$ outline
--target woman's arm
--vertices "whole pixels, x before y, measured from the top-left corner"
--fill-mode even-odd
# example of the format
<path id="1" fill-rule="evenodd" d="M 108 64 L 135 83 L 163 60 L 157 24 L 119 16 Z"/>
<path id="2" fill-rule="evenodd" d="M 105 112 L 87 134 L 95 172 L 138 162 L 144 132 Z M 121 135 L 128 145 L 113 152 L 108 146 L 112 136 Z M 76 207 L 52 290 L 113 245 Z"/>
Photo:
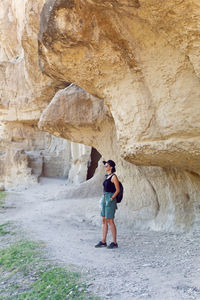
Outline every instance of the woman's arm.
<path id="1" fill-rule="evenodd" d="M 114 183 L 116 191 L 115 192 L 111 198 L 111 201 L 117 196 L 120 191 L 120 188 L 118 179 L 116 175 L 113 175 L 111 181 Z"/>

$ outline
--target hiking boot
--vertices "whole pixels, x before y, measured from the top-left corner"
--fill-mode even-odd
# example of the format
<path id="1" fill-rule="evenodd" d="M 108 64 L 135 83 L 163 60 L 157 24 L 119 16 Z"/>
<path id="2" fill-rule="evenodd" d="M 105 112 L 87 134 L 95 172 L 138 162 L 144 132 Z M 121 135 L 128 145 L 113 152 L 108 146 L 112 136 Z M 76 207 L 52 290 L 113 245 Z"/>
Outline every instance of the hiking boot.
<path id="1" fill-rule="evenodd" d="M 97 248 L 104 247 L 108 246 L 107 245 L 106 241 L 104 244 L 101 240 L 97 245 L 94 246 Z"/>
<path id="2" fill-rule="evenodd" d="M 106 247 L 109 249 L 118 248 L 118 244 L 113 242 L 108 246 Z"/>

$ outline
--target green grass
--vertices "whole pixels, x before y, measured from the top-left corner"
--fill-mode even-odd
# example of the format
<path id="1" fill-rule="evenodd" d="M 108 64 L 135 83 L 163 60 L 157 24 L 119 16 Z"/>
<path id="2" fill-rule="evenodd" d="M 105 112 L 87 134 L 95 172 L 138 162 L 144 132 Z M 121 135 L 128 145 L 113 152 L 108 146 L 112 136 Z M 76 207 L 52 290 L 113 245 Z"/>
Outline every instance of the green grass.
<path id="1" fill-rule="evenodd" d="M 5 192 L 1 192 L 0 190 L 0 208 L 4 208 L 6 193 Z"/>
<path id="2" fill-rule="evenodd" d="M 6 195 L 6 193 L 1 191 L 0 192 L 0 199 L 4 199 Z"/>
<path id="3" fill-rule="evenodd" d="M 28 299 L 33 300 L 38 299 L 43 300 L 50 299 L 54 300 L 69 299 L 92 299 L 92 297 L 86 294 L 86 289 L 84 285 L 79 282 L 79 279 L 76 274 L 67 271 L 60 267 L 56 267 L 46 271 L 42 273 L 36 281 L 32 284 L 30 291 L 22 293 L 22 294 L 10 299 L 14 300 L 15 299 L 21 300 L 24 299 Z"/>
<path id="4" fill-rule="evenodd" d="M 87 292 L 86 284 L 82 284 L 80 274 L 66 270 L 66 269 L 51 263 L 46 259 L 42 253 L 45 249 L 41 244 L 30 241 L 24 240 L 14 243 L 9 247 L 0 251 L 0 286 L 3 281 L 3 289 L 0 288 L 0 300 L 21 300 L 25 299 L 30 300 L 60 300 L 65 299 L 88 300 L 100 299 Z"/>
<path id="5" fill-rule="evenodd" d="M 22 271 L 26 273 L 30 267 L 31 268 L 33 264 L 37 263 L 39 259 L 38 255 L 39 255 L 38 245 L 37 244 L 30 241 L 21 241 L 14 244 L 10 247 L 6 249 L 0 250 L 0 267 L 5 270 L 8 271 L 13 271 L 13 270 L 22 272 Z"/>
<path id="6" fill-rule="evenodd" d="M 0 234 L 1 242 L 5 241 L 4 246 L 10 244 L 10 245 L 0 250 L 0 300 L 62 300 L 68 299 L 83 300 L 98 300 L 101 298 L 95 296 L 88 292 L 86 284 L 82 282 L 81 276 L 79 273 L 71 272 L 65 268 L 59 266 L 50 262 L 43 253 L 45 250 L 44 244 L 26 240 L 21 240 L 13 243 L 12 241 L 11 235 L 17 235 L 17 233 L 12 230 L 9 222 L 0 225 Z M 5 209 L 5 202 L 6 192 L 0 192 L 0 209 Z"/>
<path id="7" fill-rule="evenodd" d="M 0 227 L 0 236 L 4 236 L 5 235 L 10 234 L 10 231 L 6 231 L 4 228 L 5 226 L 6 228 L 9 223 L 3 223 L 5 224 L 1 224 Z"/>

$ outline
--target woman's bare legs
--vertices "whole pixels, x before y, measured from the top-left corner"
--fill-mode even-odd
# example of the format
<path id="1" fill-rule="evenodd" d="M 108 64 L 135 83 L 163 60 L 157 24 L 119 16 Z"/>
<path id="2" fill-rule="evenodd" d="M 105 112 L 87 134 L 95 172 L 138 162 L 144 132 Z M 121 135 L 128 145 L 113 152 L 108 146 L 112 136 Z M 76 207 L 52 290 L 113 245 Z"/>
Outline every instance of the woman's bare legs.
<path id="1" fill-rule="evenodd" d="M 102 242 L 105 243 L 106 241 L 108 230 L 108 224 L 107 219 L 104 218 L 106 217 L 102 217 Z"/>
<path id="2" fill-rule="evenodd" d="M 108 224 L 109 222 L 111 232 L 112 234 L 113 241 L 116 245 L 117 241 L 116 242 L 117 233 L 116 226 L 114 222 L 114 219 L 107 219 Z"/>

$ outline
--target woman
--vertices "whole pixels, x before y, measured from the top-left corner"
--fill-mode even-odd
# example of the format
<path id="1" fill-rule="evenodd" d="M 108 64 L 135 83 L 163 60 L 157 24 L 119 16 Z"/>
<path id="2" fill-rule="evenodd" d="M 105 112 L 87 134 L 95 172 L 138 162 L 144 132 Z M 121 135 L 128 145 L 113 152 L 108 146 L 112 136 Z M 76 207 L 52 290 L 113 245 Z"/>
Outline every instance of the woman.
<path id="1" fill-rule="evenodd" d="M 102 224 L 102 241 L 101 241 L 96 245 L 94 246 L 97 248 L 102 247 L 106 247 L 107 245 L 106 241 L 108 230 L 108 224 L 110 225 L 110 229 L 112 234 L 113 241 L 107 248 L 111 249 L 116 248 L 118 248 L 118 246 L 116 238 L 117 233 L 116 232 L 116 227 L 114 222 L 115 212 L 117 208 L 116 195 L 120 192 L 120 188 L 118 179 L 115 173 L 114 175 L 115 170 L 116 172 L 115 166 L 115 162 L 111 160 L 107 160 L 109 161 L 103 161 L 105 169 L 107 174 L 106 177 L 107 177 L 103 183 L 104 189 L 104 194 L 101 201 L 101 205 L 102 209 L 101 208 Z"/>

